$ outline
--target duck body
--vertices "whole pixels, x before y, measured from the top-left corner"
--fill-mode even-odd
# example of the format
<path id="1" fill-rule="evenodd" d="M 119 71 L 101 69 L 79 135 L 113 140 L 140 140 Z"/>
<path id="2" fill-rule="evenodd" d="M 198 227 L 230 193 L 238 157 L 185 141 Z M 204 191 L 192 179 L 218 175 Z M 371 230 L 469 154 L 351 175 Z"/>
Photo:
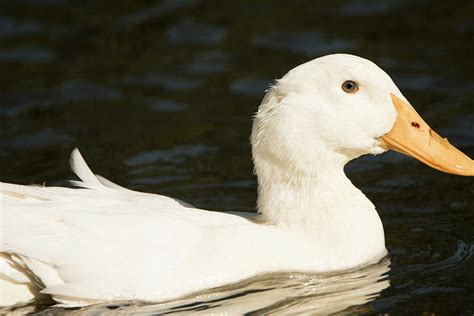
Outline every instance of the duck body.
<path id="1" fill-rule="evenodd" d="M 344 164 L 364 154 L 378 155 L 391 148 L 407 154 L 441 171 L 463 175 L 474 175 L 474 162 L 435 133 L 420 117 L 385 72 L 366 59 L 346 54 L 336 54 L 322 57 L 294 68 L 268 90 L 255 116 L 251 138 L 253 159 L 258 180 L 258 216 L 252 220 L 230 214 L 201 210 L 181 201 L 164 196 L 128 190 L 92 173 L 78 151 L 74 149 L 71 159 L 71 167 L 81 180 L 73 182 L 78 188 L 31 186 L 0 183 L 1 208 L 0 291 L 13 294 L 0 304 L 7 305 L 25 298 L 24 291 L 50 294 L 56 302 L 68 305 L 85 305 L 103 301 L 131 299 L 162 302 L 246 279 L 264 273 L 289 271 L 324 272 L 348 269 L 378 261 L 386 254 L 383 226 L 373 204 L 351 182 L 344 173 Z"/>
<path id="2" fill-rule="evenodd" d="M 314 224 L 302 223 L 270 223 L 260 216 L 253 220 L 230 214 L 201 210 L 167 197 L 108 186 L 96 182 L 77 182 L 82 188 L 23 186 L 2 183 L 0 189 L 3 195 L 3 236 L 2 251 L 11 255 L 3 258 L 3 263 L 14 267 L 26 266 L 39 281 L 36 288 L 46 294 L 51 294 L 57 302 L 68 305 L 82 305 L 111 300 L 134 299 L 149 301 L 165 301 L 203 290 L 236 282 L 263 273 L 285 271 L 303 271 L 322 272 L 340 270 L 376 261 L 386 254 L 382 226 L 375 210 L 366 212 L 367 218 L 353 218 L 347 215 L 355 211 L 353 203 L 345 206 L 347 211 L 320 226 L 319 231 L 313 231 Z M 79 151 L 73 153 L 80 162 Z M 344 240 L 349 233 L 353 238 Z M 340 201 L 350 201 L 342 197 Z"/>

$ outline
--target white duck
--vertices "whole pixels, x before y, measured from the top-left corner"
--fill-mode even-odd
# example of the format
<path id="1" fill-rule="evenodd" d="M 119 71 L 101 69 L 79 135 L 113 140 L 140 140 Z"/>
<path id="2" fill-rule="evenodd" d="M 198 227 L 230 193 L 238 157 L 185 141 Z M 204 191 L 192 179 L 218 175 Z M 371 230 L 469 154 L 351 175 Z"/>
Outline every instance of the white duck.
<path id="1" fill-rule="evenodd" d="M 436 134 L 419 116 L 385 72 L 366 59 L 344 54 L 335 54 L 316 59 L 294 68 L 269 89 L 255 117 L 251 139 L 255 169 L 258 179 L 258 210 L 261 215 L 254 221 L 235 215 L 201 210 L 171 198 L 128 190 L 92 173 L 76 149 L 71 155 L 71 167 L 82 181 L 75 184 L 83 189 L 18 185 L 2 183 L 0 265 L 2 305 L 11 304 L 39 291 L 49 294 L 59 303 L 74 305 L 84 305 L 102 301 L 133 299 L 152 301 L 167 301 L 198 291 L 236 282 L 263 273 L 279 271 L 298 271 L 321 272 L 347 269 L 378 261 L 387 254 L 382 224 L 373 204 L 347 178 L 343 169 L 346 162 L 365 154 L 380 154 L 391 148 L 412 156 L 441 171 L 462 175 L 474 175 L 474 162 Z"/>

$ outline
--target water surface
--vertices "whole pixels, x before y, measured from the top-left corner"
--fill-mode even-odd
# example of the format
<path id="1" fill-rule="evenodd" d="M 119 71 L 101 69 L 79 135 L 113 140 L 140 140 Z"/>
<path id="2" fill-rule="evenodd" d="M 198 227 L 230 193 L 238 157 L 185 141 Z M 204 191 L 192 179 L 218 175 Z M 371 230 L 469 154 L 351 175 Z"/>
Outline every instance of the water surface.
<path id="1" fill-rule="evenodd" d="M 67 163 L 70 152 L 78 146 L 94 171 L 126 187 L 173 196 L 203 208 L 219 211 L 255 211 L 256 180 L 252 173 L 249 137 L 252 117 L 268 85 L 296 65 L 327 53 L 348 52 L 371 59 L 387 71 L 431 126 L 470 156 L 474 157 L 474 44 L 474 8 L 471 1 L 308 1 L 200 1 L 170 0 L 159 1 L 74 2 L 69 0 L 4 0 L 0 5 L 0 179 L 7 182 L 58 185 L 73 177 Z M 249 313 L 328 313 L 419 314 L 424 313 L 473 315 L 474 309 L 474 219 L 474 183 L 472 179 L 442 174 L 401 155 L 390 153 L 376 157 L 366 157 L 353 162 L 345 168 L 351 179 L 376 205 L 384 225 L 389 258 L 376 265 L 335 276 L 284 274 L 257 277 L 244 283 L 166 304 L 146 304 L 142 302 L 124 302 L 66 311 L 80 314 L 101 312 L 186 313 L 190 311 Z M 21 310 L 62 314 L 66 309 L 46 306 L 28 306 Z"/>

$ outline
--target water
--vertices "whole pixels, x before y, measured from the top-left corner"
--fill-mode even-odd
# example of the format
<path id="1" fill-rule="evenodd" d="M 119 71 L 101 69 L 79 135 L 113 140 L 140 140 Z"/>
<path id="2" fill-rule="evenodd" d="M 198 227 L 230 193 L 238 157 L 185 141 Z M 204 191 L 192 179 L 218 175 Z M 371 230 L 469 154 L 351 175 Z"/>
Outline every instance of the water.
<path id="1" fill-rule="evenodd" d="M 269 83 L 296 65 L 322 54 L 344 51 L 370 58 L 385 69 L 432 127 L 470 156 L 474 157 L 474 63 L 473 57 L 474 10 L 470 1 L 303 1 L 244 1 L 232 2 L 169 0 L 153 3 L 142 1 L 117 1 L 112 5 L 101 2 L 78 3 L 67 0 L 5 0 L 0 3 L 0 179 L 7 182 L 61 185 L 73 177 L 67 163 L 71 150 L 78 146 L 93 170 L 113 181 L 130 188 L 173 196 L 207 209 L 225 211 L 255 211 L 256 190 L 248 141 L 252 117 Z M 76 314 L 131 312 L 154 313 L 199 311 L 221 313 L 313 313 L 472 314 L 474 310 L 474 245 L 474 187 L 472 179 L 442 174 L 401 155 L 390 153 L 376 157 L 366 157 L 353 162 L 347 168 L 348 175 L 376 205 L 384 225 L 390 257 L 377 265 L 339 275 L 316 275 L 284 274 L 259 277 L 240 284 L 161 305 L 136 302 L 106 304 L 70 311 Z M 64 308 L 41 306 L 20 307 L 21 311 L 62 314 Z"/>

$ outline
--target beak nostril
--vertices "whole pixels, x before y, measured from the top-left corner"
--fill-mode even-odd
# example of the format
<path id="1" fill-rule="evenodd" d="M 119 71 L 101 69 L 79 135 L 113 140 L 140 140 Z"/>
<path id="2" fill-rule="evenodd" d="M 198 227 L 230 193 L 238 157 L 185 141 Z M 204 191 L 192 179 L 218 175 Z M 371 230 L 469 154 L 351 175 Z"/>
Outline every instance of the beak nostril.
<path id="1" fill-rule="evenodd" d="M 412 122 L 411 125 L 412 126 L 416 128 L 420 128 L 420 124 L 416 122 Z"/>

